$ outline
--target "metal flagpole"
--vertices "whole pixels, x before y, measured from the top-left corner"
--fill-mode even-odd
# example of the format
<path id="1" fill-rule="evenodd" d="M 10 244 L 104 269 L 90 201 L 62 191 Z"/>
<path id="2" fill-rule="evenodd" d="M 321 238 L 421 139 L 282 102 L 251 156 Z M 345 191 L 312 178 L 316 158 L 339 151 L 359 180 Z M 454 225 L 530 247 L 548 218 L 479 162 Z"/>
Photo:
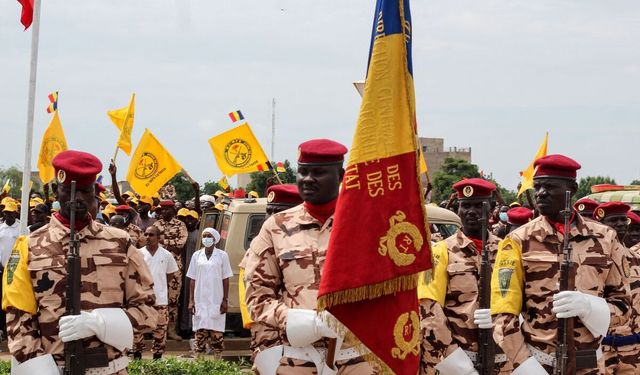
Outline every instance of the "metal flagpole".
<path id="1" fill-rule="evenodd" d="M 29 198 L 30 191 L 29 186 L 31 171 L 31 159 L 33 131 L 36 83 L 38 52 L 40 17 L 40 10 L 41 0 L 34 0 L 33 9 L 31 52 L 28 105 L 26 133 L 24 163 L 23 169 L 20 219 L 20 234 L 24 235 L 28 234 L 27 224 L 28 222 Z"/>
<path id="2" fill-rule="evenodd" d="M 276 106 L 275 98 L 272 98 L 272 124 L 271 145 L 271 162 L 275 162 L 274 154 L 275 150 L 275 104 Z"/>

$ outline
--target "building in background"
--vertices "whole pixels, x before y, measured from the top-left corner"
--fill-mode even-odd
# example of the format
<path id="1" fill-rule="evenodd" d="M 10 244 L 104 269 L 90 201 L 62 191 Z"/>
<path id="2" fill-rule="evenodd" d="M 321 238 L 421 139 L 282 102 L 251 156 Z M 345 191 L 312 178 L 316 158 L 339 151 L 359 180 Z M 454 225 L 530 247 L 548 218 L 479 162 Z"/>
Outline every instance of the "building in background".
<path id="1" fill-rule="evenodd" d="M 428 175 L 430 180 L 433 180 L 434 175 L 443 165 L 445 158 L 449 157 L 464 160 L 471 163 L 471 148 L 450 147 L 445 150 L 444 147 L 444 138 L 427 138 L 419 137 L 419 141 L 425 158 L 428 169 Z M 427 183 L 423 176 L 424 181 L 422 182 Z"/>

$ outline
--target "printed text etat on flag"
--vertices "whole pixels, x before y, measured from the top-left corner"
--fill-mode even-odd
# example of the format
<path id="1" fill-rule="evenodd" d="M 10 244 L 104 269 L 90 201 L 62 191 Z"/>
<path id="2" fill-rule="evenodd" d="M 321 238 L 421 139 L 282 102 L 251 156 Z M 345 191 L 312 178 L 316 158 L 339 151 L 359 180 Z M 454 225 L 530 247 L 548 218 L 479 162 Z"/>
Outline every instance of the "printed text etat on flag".
<path id="1" fill-rule="evenodd" d="M 384 373 L 415 375 L 419 367 L 420 326 L 416 286 L 418 273 L 431 268 L 430 237 L 419 175 L 419 148 L 416 135 L 414 94 L 411 59 L 411 20 L 408 0 L 378 0 L 374 17 L 367 77 L 360 111 L 334 218 L 333 227 L 319 292 L 318 309 L 328 309 L 339 322 L 338 329 L 347 335 L 347 341 L 355 337 L 362 343 L 355 346 L 364 352 L 366 348 L 372 352 L 366 357 L 379 365 Z"/>

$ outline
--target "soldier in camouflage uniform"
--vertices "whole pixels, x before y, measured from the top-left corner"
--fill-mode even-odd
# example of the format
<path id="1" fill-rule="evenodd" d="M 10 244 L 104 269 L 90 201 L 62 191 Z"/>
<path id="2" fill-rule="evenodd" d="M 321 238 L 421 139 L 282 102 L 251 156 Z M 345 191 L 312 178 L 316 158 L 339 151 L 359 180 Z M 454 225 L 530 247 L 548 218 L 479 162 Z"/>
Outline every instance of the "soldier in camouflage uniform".
<path id="1" fill-rule="evenodd" d="M 188 235 L 187 229 L 184 223 L 179 220 L 175 217 L 176 213 L 175 209 L 174 202 L 170 200 L 164 200 L 160 202 L 160 219 L 153 224 L 158 229 L 161 234 L 160 243 L 163 247 L 172 253 L 179 268 L 176 278 L 172 278 L 169 285 L 169 300 L 168 311 L 169 321 L 167 331 L 167 338 L 174 340 L 183 340 L 176 332 L 179 299 L 182 282 L 182 257 L 184 248 Z"/>
<path id="2" fill-rule="evenodd" d="M 298 162 L 297 185 L 304 204 L 275 214 L 265 221 L 258 235 L 252 242 L 249 250 L 257 256 L 256 263 L 248 273 L 246 301 L 252 319 L 269 330 L 278 332 L 283 344 L 257 353 L 255 363 L 260 375 L 285 374 L 326 374 L 325 356 L 328 338 L 336 338 L 336 334 L 315 311 L 320 280 L 332 226 L 335 207 L 340 183 L 344 174 L 342 166 L 344 155 L 348 150 L 342 145 L 328 140 L 311 140 L 300 145 Z M 377 373 L 348 343 L 336 351 L 336 367 L 339 374 L 369 375 Z"/>
<path id="3" fill-rule="evenodd" d="M 483 202 L 489 202 L 496 187 L 491 182 L 477 178 L 462 180 L 452 186 L 458 192 L 459 206 L 458 213 L 462 223 L 462 229 L 447 239 L 436 244 L 432 250 L 434 260 L 433 279 L 427 284 L 419 282 L 418 295 L 420 299 L 421 323 L 423 332 L 421 370 L 422 374 L 431 374 L 438 370 L 441 375 L 456 374 L 477 374 L 474 368 L 478 349 L 478 328 L 491 328 L 491 317 L 488 309 L 478 309 L 479 276 L 482 246 L 482 226 Z M 486 244 L 491 264 L 495 257 L 500 239 L 488 230 Z M 497 354 L 496 359 L 496 373 L 502 370 L 509 374 L 511 368 L 504 354 Z M 490 287 L 488 279 L 486 287 Z"/>
<path id="4" fill-rule="evenodd" d="M 144 247 L 145 243 L 144 232 L 140 227 L 133 223 L 133 219 L 135 216 L 131 213 L 132 208 L 127 205 L 121 205 L 116 207 L 116 212 L 118 215 L 122 215 L 125 219 L 126 226 L 122 229 L 128 233 L 132 240 L 132 243 L 138 248 Z"/>
<path id="5" fill-rule="evenodd" d="M 128 235 L 119 230 L 97 223 L 89 214 L 96 204 L 94 189 L 95 176 L 103 169 L 100 161 L 92 155 L 76 151 L 63 151 L 54 158 L 53 165 L 56 169 L 58 198 L 62 209 L 53 215 L 49 224 L 30 234 L 28 241 L 29 250 L 26 262 L 20 260 L 20 253 L 13 252 L 10 270 L 16 276 L 27 269 L 33 289 L 37 308 L 32 312 L 16 309 L 17 304 L 8 297 L 19 290 L 7 291 L 7 300 L 9 347 L 14 360 L 12 374 L 47 374 L 58 373 L 58 366 L 64 366 L 64 342 L 82 340 L 85 348 L 106 347 L 110 367 L 89 368 L 85 374 L 125 374 L 128 361 L 125 352 L 132 347 L 133 333 L 155 327 L 157 315 L 153 307 L 155 300 L 152 285 L 152 279 L 139 251 L 132 245 Z M 70 181 L 76 181 L 78 206 L 76 228 L 80 246 L 81 268 L 81 315 L 65 316 L 66 255 L 69 249 Z M 18 288 L 20 280 L 7 280 L 8 289 Z M 22 293 L 18 299 L 26 299 L 30 297 Z"/>
<path id="6" fill-rule="evenodd" d="M 629 270 L 623 248 L 617 240 L 615 231 L 592 220 L 584 219 L 574 211 L 570 223 L 569 242 L 573 248 L 572 259 L 577 266 L 577 275 L 575 279 L 575 291 L 559 291 L 559 266 L 562 261 L 563 238 L 565 234 L 562 212 L 565 206 L 565 193 L 568 189 L 572 195 L 577 191 L 576 171 L 581 167 L 576 161 L 561 155 L 548 155 L 535 161 L 534 187 L 537 208 L 541 215 L 527 224 L 510 233 L 500 244 L 492 276 L 491 312 L 494 316 L 494 339 L 515 366 L 514 374 L 540 375 L 552 372 L 555 355 L 558 318 L 573 318 L 575 326 L 573 335 L 577 352 L 576 361 L 577 374 L 596 374 L 604 372 L 604 361 L 599 346 L 601 337 L 605 335 L 610 325 L 614 328 L 627 324 L 630 307 L 630 300 L 625 269 Z M 597 361 L 597 367 L 590 367 L 589 361 Z"/>
<path id="7" fill-rule="evenodd" d="M 640 374 L 640 338 L 637 334 L 640 321 L 640 275 L 640 255 L 636 251 L 625 247 L 626 255 L 629 266 L 628 271 L 630 292 L 632 299 L 632 306 L 629 324 L 612 328 L 602 342 L 606 369 L 606 374 Z M 631 214 L 634 220 L 638 216 L 630 213 L 630 206 L 621 202 L 609 202 L 598 205 L 593 214 L 594 219 L 599 221 L 615 230 L 619 241 L 623 241 L 626 236 L 631 218 L 626 215 Z"/>

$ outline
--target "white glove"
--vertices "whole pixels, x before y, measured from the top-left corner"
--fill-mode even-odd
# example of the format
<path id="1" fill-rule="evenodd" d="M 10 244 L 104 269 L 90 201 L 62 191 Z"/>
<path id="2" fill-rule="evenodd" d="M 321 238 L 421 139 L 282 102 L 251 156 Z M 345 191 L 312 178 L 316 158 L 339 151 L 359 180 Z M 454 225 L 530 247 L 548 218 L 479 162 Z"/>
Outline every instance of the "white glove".
<path id="1" fill-rule="evenodd" d="M 438 363 L 435 368 L 441 375 L 479 375 L 473 363 L 469 357 L 461 348 L 458 348 Z"/>
<path id="2" fill-rule="evenodd" d="M 302 309 L 289 309 L 287 313 L 286 332 L 289 343 L 294 347 L 300 347 L 308 345 L 324 337 L 333 338 L 339 337 L 336 332 L 328 326 L 324 319 L 331 317 L 331 314 L 325 311 L 318 314 L 314 310 Z"/>
<path id="3" fill-rule="evenodd" d="M 84 339 L 93 336 L 104 337 L 106 329 L 104 320 L 100 315 L 95 312 L 91 312 L 81 311 L 80 315 L 61 316 L 59 323 L 59 336 L 63 342 L 67 342 Z"/>
<path id="4" fill-rule="evenodd" d="M 490 329 L 493 327 L 492 320 L 490 312 L 490 309 L 476 309 L 474 312 L 474 324 L 476 324 L 479 328 L 484 329 Z"/>
<path id="5" fill-rule="evenodd" d="M 526 360 L 511 373 L 511 375 L 549 375 L 542 365 L 533 357 L 530 357 Z"/>
<path id="6" fill-rule="evenodd" d="M 582 318 L 588 316 L 591 311 L 591 305 L 590 301 L 585 294 L 577 291 L 563 291 L 553 295 L 553 305 L 552 312 L 555 314 L 557 318 L 566 318 L 577 317 Z"/>

